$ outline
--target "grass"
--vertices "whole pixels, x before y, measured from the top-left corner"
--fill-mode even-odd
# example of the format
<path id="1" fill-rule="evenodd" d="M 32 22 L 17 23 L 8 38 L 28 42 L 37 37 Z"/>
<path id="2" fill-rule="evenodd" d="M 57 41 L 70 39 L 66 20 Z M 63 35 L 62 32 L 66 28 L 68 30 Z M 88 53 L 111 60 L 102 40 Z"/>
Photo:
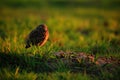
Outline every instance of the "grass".
<path id="1" fill-rule="evenodd" d="M 107 65 L 107 69 L 106 67 L 102 68 L 98 66 L 95 65 L 89 66 L 84 65 L 80 63 L 75 63 L 72 65 L 67 65 L 54 55 L 55 52 L 59 52 L 61 50 L 69 52 L 84 52 L 88 54 L 93 54 L 97 57 L 101 56 L 105 56 L 109 57 L 112 56 L 120 58 L 120 16 L 119 5 L 115 6 L 117 7 L 112 6 L 111 5 L 109 9 L 109 6 L 111 4 L 114 5 L 118 3 L 115 2 L 112 4 L 112 0 L 110 2 L 108 1 L 104 2 L 104 0 L 100 5 L 103 7 L 89 5 L 89 9 L 86 5 L 88 3 L 84 1 L 84 5 L 79 6 L 79 4 L 83 4 L 81 0 L 75 7 L 76 2 L 72 2 L 74 6 L 70 6 L 71 4 L 72 3 L 67 4 L 67 0 L 66 2 L 61 2 L 58 6 L 59 1 L 52 1 L 49 3 L 43 1 L 44 5 L 39 2 L 35 1 L 31 4 L 31 2 L 23 1 L 18 2 L 13 0 L 13 2 L 11 1 L 3 1 L 1 5 L 0 6 L 1 11 L 0 12 L 0 68 L 0 80 L 119 80 L 120 78 L 118 74 L 120 73 L 120 68 L 115 66 L 114 67 L 110 65 Z M 42 47 L 38 47 L 34 46 L 28 49 L 25 49 L 25 39 L 31 30 L 41 23 L 45 23 L 48 27 L 50 35 L 49 39 L 46 44 Z M 17 4 L 19 5 L 14 5 Z"/>

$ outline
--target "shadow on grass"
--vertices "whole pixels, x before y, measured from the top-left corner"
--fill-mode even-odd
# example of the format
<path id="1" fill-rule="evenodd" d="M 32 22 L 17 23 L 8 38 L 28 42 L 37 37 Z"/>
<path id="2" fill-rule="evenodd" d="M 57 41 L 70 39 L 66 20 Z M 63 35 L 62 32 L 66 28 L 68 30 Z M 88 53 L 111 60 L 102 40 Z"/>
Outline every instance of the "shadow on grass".
<path id="1" fill-rule="evenodd" d="M 25 54 L 18 54 L 12 53 L 8 54 L 4 53 L 0 53 L 0 66 L 1 70 L 3 68 L 7 68 L 13 70 L 17 68 L 18 67 L 20 68 L 20 72 L 22 72 L 22 70 L 24 70 L 28 72 L 42 73 L 57 72 L 62 72 L 69 71 L 73 73 L 81 73 L 85 75 L 89 75 L 94 78 L 94 77 L 98 76 L 97 77 L 101 79 L 106 79 L 106 77 L 110 79 L 114 79 L 118 80 L 119 79 L 119 75 L 120 71 L 119 64 L 118 66 L 114 65 L 109 65 L 102 67 L 96 65 L 92 63 L 88 64 L 82 63 L 80 63 L 73 61 L 71 64 L 71 60 L 65 59 L 66 58 L 56 59 L 57 58 L 46 59 L 45 57 L 37 56 L 39 55 L 35 56 L 29 56 Z"/>
<path id="2" fill-rule="evenodd" d="M 29 72 L 29 71 L 40 72 L 47 72 L 45 71 L 50 72 L 51 70 L 47 65 L 45 60 L 40 58 L 36 58 L 33 56 L 28 56 L 24 54 L 15 54 L 17 53 L 11 54 L 12 53 L 8 54 L 4 53 L 0 53 L 0 67 L 6 68 L 4 67 L 6 67 L 14 69 L 15 68 L 19 66 L 20 68 L 25 70 Z"/>

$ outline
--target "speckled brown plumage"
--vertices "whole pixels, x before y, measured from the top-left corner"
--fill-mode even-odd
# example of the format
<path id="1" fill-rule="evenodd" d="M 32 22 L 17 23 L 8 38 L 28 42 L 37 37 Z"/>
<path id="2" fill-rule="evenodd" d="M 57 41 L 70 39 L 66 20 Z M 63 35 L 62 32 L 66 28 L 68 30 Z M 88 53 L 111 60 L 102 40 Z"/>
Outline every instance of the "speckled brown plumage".
<path id="1" fill-rule="evenodd" d="M 24 48 L 28 48 L 32 46 L 30 45 L 43 46 L 45 44 L 48 39 L 49 35 L 48 29 L 46 25 L 44 24 L 39 25 L 38 27 L 35 27 L 37 28 L 32 31 L 31 32 L 28 36 L 28 38 L 26 40 L 26 47 Z"/>

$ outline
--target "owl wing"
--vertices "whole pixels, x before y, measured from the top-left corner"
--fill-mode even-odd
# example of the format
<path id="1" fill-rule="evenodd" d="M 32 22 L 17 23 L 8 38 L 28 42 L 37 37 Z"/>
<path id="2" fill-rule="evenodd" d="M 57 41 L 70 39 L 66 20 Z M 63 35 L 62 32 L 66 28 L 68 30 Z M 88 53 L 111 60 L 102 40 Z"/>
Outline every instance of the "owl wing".
<path id="1" fill-rule="evenodd" d="M 42 43 L 44 41 L 45 37 L 44 33 L 45 35 L 45 30 L 41 29 L 42 30 L 34 30 L 30 33 L 29 37 L 30 41 L 32 44 L 33 45 L 37 45 L 38 43 Z"/>

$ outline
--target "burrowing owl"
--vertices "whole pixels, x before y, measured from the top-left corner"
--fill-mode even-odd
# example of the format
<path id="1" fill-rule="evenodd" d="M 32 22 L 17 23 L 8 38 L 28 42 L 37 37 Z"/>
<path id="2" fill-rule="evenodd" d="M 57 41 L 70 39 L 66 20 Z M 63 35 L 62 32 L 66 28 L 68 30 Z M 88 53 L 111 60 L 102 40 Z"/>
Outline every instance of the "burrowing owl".
<path id="1" fill-rule="evenodd" d="M 49 34 L 47 26 L 44 24 L 39 25 L 38 27 L 35 27 L 37 28 L 32 31 L 31 32 L 28 36 L 26 40 L 26 47 L 24 48 L 28 48 L 32 46 L 31 45 L 43 46 L 46 42 L 48 40 Z"/>

